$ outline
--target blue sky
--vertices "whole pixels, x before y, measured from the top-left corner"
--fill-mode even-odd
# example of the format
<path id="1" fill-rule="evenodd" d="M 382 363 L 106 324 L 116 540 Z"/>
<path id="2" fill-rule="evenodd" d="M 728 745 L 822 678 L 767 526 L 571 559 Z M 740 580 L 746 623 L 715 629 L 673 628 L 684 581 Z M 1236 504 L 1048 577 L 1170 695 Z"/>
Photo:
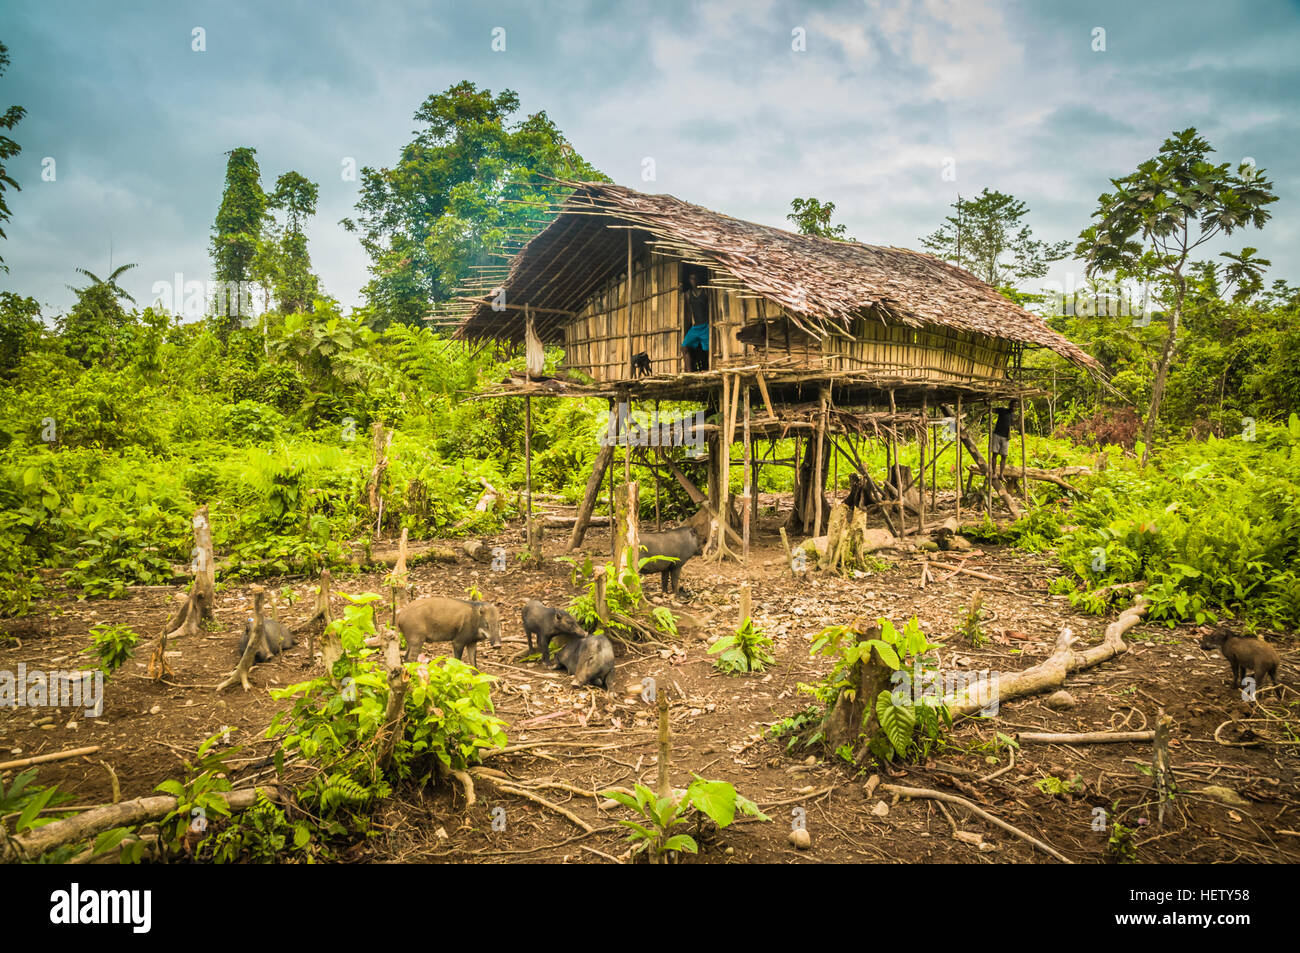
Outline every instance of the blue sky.
<path id="1" fill-rule="evenodd" d="M 466 78 L 489 89 L 514 88 L 526 111 L 545 110 L 587 159 L 623 185 L 674 195 L 743 218 L 783 226 L 791 197 L 812 196 L 836 202 L 838 218 L 858 240 L 911 247 L 938 225 L 956 196 L 994 187 L 1027 201 L 1040 239 L 1074 239 L 1110 178 L 1129 172 L 1175 130 L 1195 125 L 1227 162 L 1250 157 L 1271 176 L 1280 199 L 1265 230 L 1239 233 L 1214 250 L 1252 245 L 1274 263 L 1268 277 L 1296 281 L 1300 233 L 1294 210 L 1300 190 L 1300 6 L 1278 2 L 873 2 L 561 3 L 90 3 L 8 0 L 0 32 L 13 61 L 0 83 L 0 107 L 21 103 L 29 113 L 13 134 L 24 150 L 9 166 L 23 191 L 12 194 L 0 287 L 37 297 L 51 314 L 69 305 L 77 266 L 103 275 L 111 263 L 138 262 L 123 284 L 144 305 L 157 281 L 209 279 L 208 241 L 230 148 L 254 146 L 268 190 L 278 174 L 293 168 L 321 184 L 320 212 L 308 230 L 314 262 L 328 292 L 347 304 L 358 304 L 368 262 L 356 239 L 337 223 L 354 212 L 358 183 L 342 179 L 342 164 L 390 166 L 415 126 L 412 115 L 424 98 Z M 1077 280 L 1078 265 L 1067 260 L 1049 276 L 1064 283 Z M 655 181 L 641 180 L 645 157 L 654 158 Z M 496 27 L 505 29 L 505 51 L 491 50 Z M 41 180 L 45 158 L 54 159 L 55 181 Z M 206 51 L 192 50 L 194 29 L 203 29 Z M 804 30 L 806 50 L 791 49 L 794 30 Z"/>

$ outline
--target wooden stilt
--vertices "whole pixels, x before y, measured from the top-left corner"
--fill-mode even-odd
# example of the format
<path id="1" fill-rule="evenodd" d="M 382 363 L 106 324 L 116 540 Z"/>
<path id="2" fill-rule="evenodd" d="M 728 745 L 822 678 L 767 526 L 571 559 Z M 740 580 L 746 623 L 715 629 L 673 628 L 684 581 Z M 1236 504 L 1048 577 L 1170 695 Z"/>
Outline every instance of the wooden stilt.
<path id="1" fill-rule="evenodd" d="M 626 403 L 627 409 L 626 425 L 625 427 L 626 441 L 624 445 L 624 484 L 631 483 L 631 461 L 632 449 L 630 432 L 632 423 L 632 403 L 629 395 Z"/>
<path id="2" fill-rule="evenodd" d="M 956 492 L 956 521 L 960 526 L 961 520 L 961 514 L 962 498 L 964 489 L 963 482 L 962 449 L 962 397 L 959 393 L 957 397 L 955 416 L 956 458 L 955 484 Z"/>
<path id="3" fill-rule="evenodd" d="M 816 454 L 812 485 L 814 492 L 812 503 L 815 509 L 814 518 L 814 538 L 821 535 L 822 523 L 822 503 L 825 489 L 824 485 L 823 468 L 825 463 L 827 418 L 827 387 L 823 384 L 819 389 L 819 414 L 816 435 Z"/>
<path id="4" fill-rule="evenodd" d="M 891 388 L 889 392 L 891 416 L 889 432 L 889 445 L 892 452 L 887 455 L 893 458 L 892 469 L 889 474 L 895 487 L 898 513 L 898 536 L 906 535 L 901 468 L 899 461 L 899 450 L 896 438 L 896 423 L 893 418 L 897 415 L 895 391 Z"/>
<path id="5" fill-rule="evenodd" d="M 993 517 L 992 499 L 993 461 L 992 447 L 994 422 L 993 409 L 993 403 L 990 399 L 988 403 L 987 430 L 988 432 L 985 474 L 985 508 L 986 514 L 991 521 Z"/>
<path id="6" fill-rule="evenodd" d="M 925 483 L 926 451 L 926 433 L 928 421 L 928 413 L 927 398 L 923 393 L 920 414 L 919 452 L 918 463 L 918 533 L 925 533 L 926 491 Z"/>
<path id="7" fill-rule="evenodd" d="M 938 442 L 938 429 L 930 425 L 931 445 L 931 503 L 930 508 L 932 513 L 937 512 L 937 485 L 938 481 L 937 468 L 937 463 L 940 452 Z"/>
<path id="8" fill-rule="evenodd" d="M 750 420 L 750 393 L 747 383 L 744 388 L 743 446 L 744 464 L 744 493 L 742 509 L 742 559 L 748 564 L 751 533 L 751 520 L 753 512 L 753 491 Z"/>
<path id="9" fill-rule="evenodd" d="M 609 523 L 611 529 L 610 540 L 610 549 L 611 557 L 616 553 L 617 535 L 614 529 L 616 517 L 615 500 L 615 479 L 614 466 L 609 467 L 608 505 Z M 615 448 L 622 439 L 623 423 L 621 409 L 613 398 L 610 402 L 611 411 L 615 416 Z"/>
<path id="10" fill-rule="evenodd" d="M 531 465 L 531 437 L 532 429 L 531 406 L 531 395 L 525 395 L 525 432 L 524 436 L 525 468 L 525 509 L 526 535 L 529 563 L 540 564 L 540 553 L 536 551 L 537 537 L 533 519 Z M 534 333 L 530 306 L 525 304 L 526 341 L 531 340 Z M 530 373 L 525 360 L 525 387 L 531 387 Z"/>
<path id="11" fill-rule="evenodd" d="M 654 529 L 656 533 L 663 533 L 663 520 L 659 513 L 659 467 L 654 467 Z M 654 432 L 662 437 L 663 429 L 659 424 L 659 402 L 655 399 L 654 406 Z"/>
<path id="12" fill-rule="evenodd" d="M 1019 426 L 1021 457 L 1021 474 L 1020 478 L 1022 499 L 1027 508 L 1029 503 L 1028 486 L 1028 479 L 1026 473 L 1027 462 L 1026 457 L 1024 401 L 1023 395 L 1019 400 Z"/>

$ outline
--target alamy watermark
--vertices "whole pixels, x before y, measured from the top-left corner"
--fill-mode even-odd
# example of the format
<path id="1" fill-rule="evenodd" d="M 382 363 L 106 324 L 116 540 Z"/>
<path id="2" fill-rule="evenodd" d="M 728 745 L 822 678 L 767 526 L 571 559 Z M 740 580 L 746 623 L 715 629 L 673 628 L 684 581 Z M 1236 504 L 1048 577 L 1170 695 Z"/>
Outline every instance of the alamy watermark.
<path id="1" fill-rule="evenodd" d="M 599 435 L 600 446 L 639 446 L 662 447 L 681 446 L 699 449 L 704 447 L 705 415 L 703 409 L 690 415 L 631 412 L 628 403 L 620 402 L 615 410 L 610 410 L 606 429 Z"/>
<path id="2" fill-rule="evenodd" d="M 986 717 L 996 717 L 1000 707 L 1000 672 L 984 670 L 968 672 L 925 671 L 917 663 L 911 672 L 905 669 L 896 670 L 891 676 L 891 684 L 895 686 L 891 692 L 891 699 L 895 705 L 913 707 L 924 704 L 935 706 L 942 704 L 948 705 L 969 703 L 981 706 L 980 715 Z"/>
<path id="3" fill-rule="evenodd" d="M 239 317 L 247 328 L 265 311 L 269 296 L 261 283 L 245 281 L 186 281 L 183 273 L 176 272 L 171 281 L 154 281 L 150 292 L 156 305 L 166 312 L 194 320 L 209 316 Z"/>
<path id="4" fill-rule="evenodd" d="M 100 670 L 45 671 L 37 669 L 28 670 L 26 663 L 19 662 L 16 671 L 0 670 L 0 708 L 29 707 L 35 708 L 54 707 L 82 708 L 85 717 L 97 717 L 103 713 L 103 697 L 104 675 Z"/>

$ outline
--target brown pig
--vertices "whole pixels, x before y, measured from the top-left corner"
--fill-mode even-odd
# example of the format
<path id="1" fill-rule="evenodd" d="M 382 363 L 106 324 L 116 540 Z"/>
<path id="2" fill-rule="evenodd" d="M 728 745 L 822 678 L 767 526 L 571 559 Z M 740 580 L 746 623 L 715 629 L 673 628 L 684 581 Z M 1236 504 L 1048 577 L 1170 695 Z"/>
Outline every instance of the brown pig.
<path id="1" fill-rule="evenodd" d="M 500 618 L 497 607 L 491 603 L 442 597 L 424 597 L 408 604 L 397 615 L 397 626 L 407 643 L 407 661 L 415 660 L 426 641 L 451 641 L 456 658 L 476 667 L 476 647 L 479 640 L 488 639 L 493 646 L 501 646 Z M 461 658 L 468 647 L 468 659 Z"/>

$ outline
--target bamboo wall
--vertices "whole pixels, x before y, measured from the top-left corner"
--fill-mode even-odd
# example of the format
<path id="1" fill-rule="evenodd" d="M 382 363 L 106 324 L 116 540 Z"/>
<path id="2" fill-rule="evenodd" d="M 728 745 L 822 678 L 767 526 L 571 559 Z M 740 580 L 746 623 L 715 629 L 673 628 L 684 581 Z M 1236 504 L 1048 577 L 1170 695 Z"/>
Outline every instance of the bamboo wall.
<path id="1" fill-rule="evenodd" d="M 947 329 L 916 329 L 862 317 L 855 323 L 853 339 L 843 336 L 814 340 L 787 320 L 779 304 L 738 291 L 714 289 L 712 293 L 710 367 L 762 364 L 797 370 L 816 370 L 831 374 L 855 371 L 877 372 L 883 377 L 939 381 L 1006 380 L 1011 341 Z M 603 383 L 628 379 L 631 353 L 648 352 L 654 375 L 671 375 L 683 371 L 679 345 L 685 329 L 679 259 L 653 253 L 644 246 L 634 251 L 632 282 L 632 333 L 629 341 L 626 316 L 627 272 L 612 277 L 594 293 L 564 329 L 565 364 Z"/>
<path id="2" fill-rule="evenodd" d="M 633 259 L 632 294 L 632 330 L 630 351 L 626 323 L 627 271 L 613 277 L 594 293 L 575 317 L 565 325 L 566 366 L 580 370 L 599 382 L 625 380 L 629 375 L 630 355 L 644 351 L 649 354 L 655 375 L 674 374 L 681 370 L 680 345 L 684 322 L 680 289 L 680 261 L 674 258 L 647 253 L 643 250 Z"/>

